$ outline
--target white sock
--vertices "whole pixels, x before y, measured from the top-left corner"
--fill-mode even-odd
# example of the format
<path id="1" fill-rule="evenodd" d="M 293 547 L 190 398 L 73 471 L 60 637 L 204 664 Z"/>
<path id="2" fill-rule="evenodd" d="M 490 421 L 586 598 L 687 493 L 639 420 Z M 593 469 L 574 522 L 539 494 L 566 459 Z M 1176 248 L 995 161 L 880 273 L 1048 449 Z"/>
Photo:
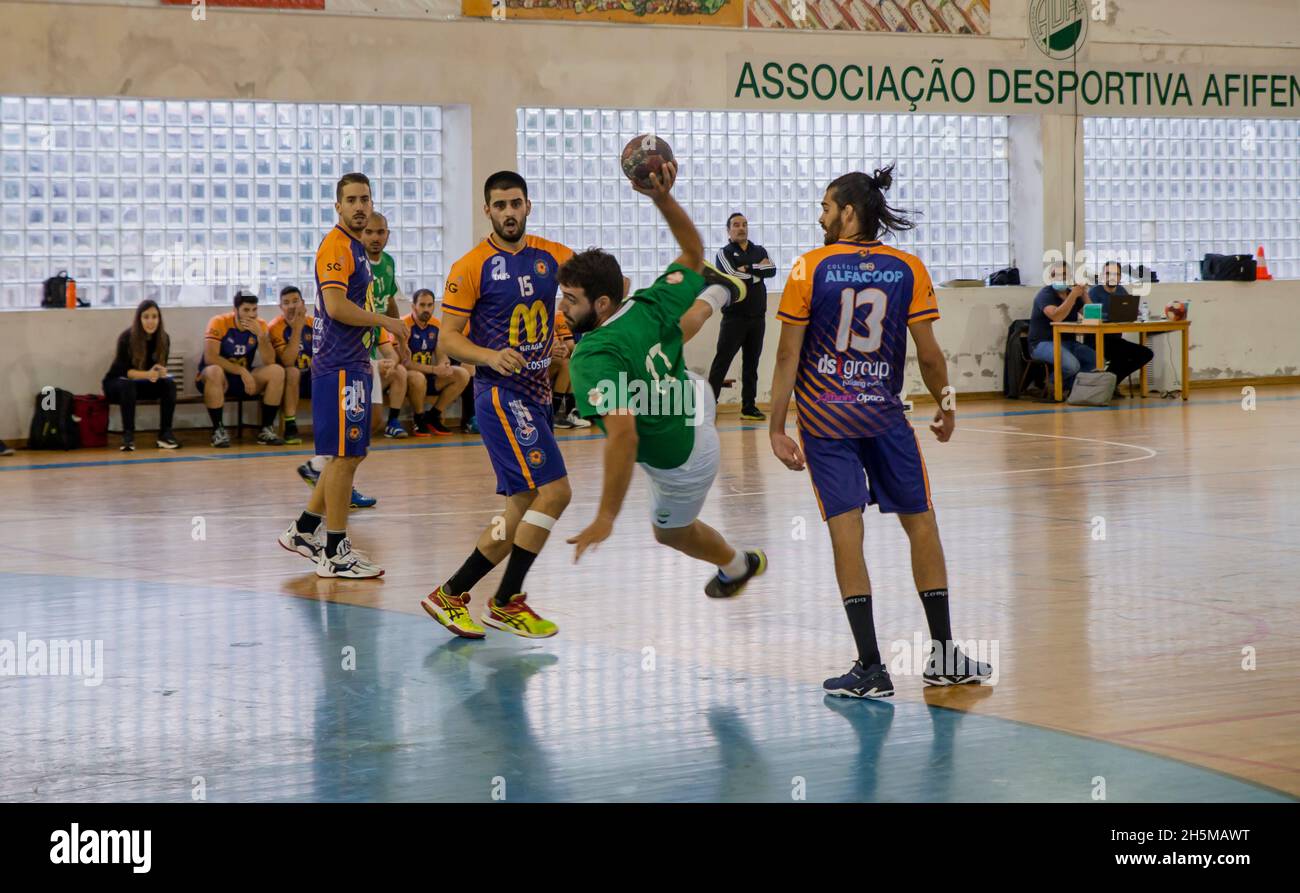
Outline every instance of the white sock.
<path id="1" fill-rule="evenodd" d="M 732 580 L 744 575 L 748 568 L 746 555 L 744 551 L 736 549 L 733 558 L 726 564 L 719 567 L 721 574 L 728 580 Z"/>
<path id="2" fill-rule="evenodd" d="M 323 472 L 326 462 L 327 457 L 322 455 L 318 455 L 309 460 L 310 467 L 315 471 L 319 473 Z"/>

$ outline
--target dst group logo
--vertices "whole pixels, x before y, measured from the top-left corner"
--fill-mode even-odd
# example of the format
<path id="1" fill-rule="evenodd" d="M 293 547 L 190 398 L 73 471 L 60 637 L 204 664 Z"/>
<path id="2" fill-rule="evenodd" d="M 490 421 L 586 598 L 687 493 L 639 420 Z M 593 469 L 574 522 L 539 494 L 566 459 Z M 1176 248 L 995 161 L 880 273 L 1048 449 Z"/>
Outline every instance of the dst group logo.
<path id="1" fill-rule="evenodd" d="M 1060 60 L 1073 58 L 1086 40 L 1088 17 L 1084 0 L 1031 0 L 1029 7 L 1029 29 L 1032 42 L 1049 58 Z"/>

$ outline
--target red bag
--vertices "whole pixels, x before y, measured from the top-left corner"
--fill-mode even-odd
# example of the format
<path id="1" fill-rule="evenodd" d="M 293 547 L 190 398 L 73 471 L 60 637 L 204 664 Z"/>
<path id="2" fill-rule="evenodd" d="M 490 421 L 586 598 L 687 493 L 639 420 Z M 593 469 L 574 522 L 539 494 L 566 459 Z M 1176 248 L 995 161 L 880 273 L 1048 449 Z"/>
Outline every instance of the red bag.
<path id="1" fill-rule="evenodd" d="M 74 395 L 72 406 L 72 414 L 79 427 L 81 448 L 107 447 L 108 440 L 107 436 L 109 421 L 109 402 L 105 396 L 97 394 Z"/>

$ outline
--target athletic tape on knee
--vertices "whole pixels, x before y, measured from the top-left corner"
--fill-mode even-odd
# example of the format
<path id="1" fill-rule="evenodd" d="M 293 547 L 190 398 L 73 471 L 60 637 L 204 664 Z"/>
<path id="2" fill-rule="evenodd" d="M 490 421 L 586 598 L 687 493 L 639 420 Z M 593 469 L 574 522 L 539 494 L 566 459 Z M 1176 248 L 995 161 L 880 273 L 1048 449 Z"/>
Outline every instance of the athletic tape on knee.
<path id="1" fill-rule="evenodd" d="M 540 512 L 530 509 L 523 514 L 522 521 L 533 525 L 548 531 L 552 530 L 553 526 L 557 519 L 546 515 Z"/>
<path id="2" fill-rule="evenodd" d="M 710 285 L 702 292 L 697 296 L 697 300 L 703 301 L 711 306 L 715 313 L 720 312 L 729 300 L 729 293 L 722 285 Z"/>

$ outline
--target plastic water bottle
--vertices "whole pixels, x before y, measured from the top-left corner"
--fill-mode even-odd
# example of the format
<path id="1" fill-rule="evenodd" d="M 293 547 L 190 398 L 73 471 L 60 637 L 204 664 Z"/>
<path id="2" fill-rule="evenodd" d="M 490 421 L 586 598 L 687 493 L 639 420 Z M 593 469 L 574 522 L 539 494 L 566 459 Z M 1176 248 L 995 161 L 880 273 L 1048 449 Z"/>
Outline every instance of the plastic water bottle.
<path id="1" fill-rule="evenodd" d="M 1147 301 L 1140 301 L 1138 309 L 1138 321 L 1143 322 L 1149 321 L 1149 307 Z"/>

